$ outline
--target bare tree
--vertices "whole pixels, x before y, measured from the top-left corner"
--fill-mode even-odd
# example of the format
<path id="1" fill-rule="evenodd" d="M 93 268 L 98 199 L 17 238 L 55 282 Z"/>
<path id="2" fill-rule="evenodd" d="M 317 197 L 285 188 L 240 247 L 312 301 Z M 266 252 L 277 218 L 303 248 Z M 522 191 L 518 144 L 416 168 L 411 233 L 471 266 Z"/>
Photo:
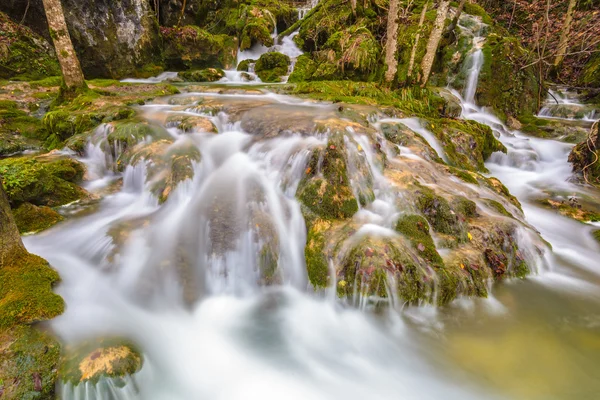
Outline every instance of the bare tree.
<path id="1" fill-rule="evenodd" d="M 10 206 L 2 184 L 2 178 L 0 175 L 0 267 L 4 266 L 5 263 L 9 263 L 14 260 L 15 254 L 25 251 L 19 232 L 13 218 Z"/>
<path id="2" fill-rule="evenodd" d="M 67 27 L 65 20 L 62 6 L 60 0 L 43 0 L 43 3 L 47 19 L 51 37 L 52 37 L 58 60 L 60 64 L 65 86 L 67 90 L 85 87 L 85 82 L 82 70 L 74 49 Z"/>
<path id="3" fill-rule="evenodd" d="M 350 0 L 352 12 L 355 17 L 356 17 L 357 13 L 356 12 L 357 4 L 357 0 Z"/>
<path id="4" fill-rule="evenodd" d="M 461 15 L 467 0 L 461 0 L 458 7 L 455 15 L 450 25 L 448 26 L 447 31 L 449 33 L 455 30 L 457 26 Z"/>
<path id="5" fill-rule="evenodd" d="M 562 63 L 564 59 L 567 50 L 568 44 L 569 35 L 573 19 L 573 15 L 577 1 L 578 0 L 570 0 L 568 6 L 567 12 L 562 30 L 555 60 L 553 64 L 554 68 L 558 68 Z"/>
<path id="6" fill-rule="evenodd" d="M 437 14 L 433 29 L 430 35 L 426 49 L 426 53 L 422 61 L 422 84 L 423 88 L 427 84 L 440 41 L 441 40 L 444 28 L 444 24 L 447 16 L 450 2 L 449 0 L 441 0 L 438 6 Z"/>
<path id="7" fill-rule="evenodd" d="M 423 7 L 420 18 L 417 32 L 411 53 L 408 68 L 407 77 L 409 78 L 412 76 L 414 65 L 416 54 L 418 47 L 420 39 L 421 30 L 423 26 L 426 14 L 428 7 L 429 1 L 426 1 Z"/>
<path id="8" fill-rule="evenodd" d="M 387 37 L 385 45 L 385 63 L 387 66 L 387 70 L 385 74 L 385 82 L 392 82 L 397 72 L 397 67 L 398 63 L 396 54 L 398 45 L 399 9 L 399 0 L 390 0 L 387 25 Z"/>

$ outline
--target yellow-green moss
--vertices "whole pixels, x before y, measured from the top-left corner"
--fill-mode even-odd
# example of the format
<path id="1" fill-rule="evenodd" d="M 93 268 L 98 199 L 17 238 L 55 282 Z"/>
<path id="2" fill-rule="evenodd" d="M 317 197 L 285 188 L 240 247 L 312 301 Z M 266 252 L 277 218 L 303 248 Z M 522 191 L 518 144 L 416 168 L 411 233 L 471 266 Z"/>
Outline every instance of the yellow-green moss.
<path id="1" fill-rule="evenodd" d="M 416 252 L 433 265 L 443 267 L 444 263 L 435 246 L 435 244 L 429 232 L 429 224 L 425 218 L 417 215 L 407 215 L 400 218 L 396 225 L 396 230 L 406 236 L 411 242 Z"/>
<path id="2" fill-rule="evenodd" d="M 21 234 L 39 232 L 49 228 L 59 222 L 63 220 L 63 217 L 51 208 L 44 206 L 38 207 L 30 203 L 24 203 L 12 211 L 18 228 Z"/>

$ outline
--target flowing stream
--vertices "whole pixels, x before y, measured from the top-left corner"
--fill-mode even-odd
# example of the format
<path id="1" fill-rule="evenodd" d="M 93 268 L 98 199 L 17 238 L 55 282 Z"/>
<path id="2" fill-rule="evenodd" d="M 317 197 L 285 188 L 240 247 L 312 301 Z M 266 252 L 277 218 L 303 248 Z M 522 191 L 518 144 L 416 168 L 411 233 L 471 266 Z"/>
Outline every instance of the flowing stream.
<path id="1" fill-rule="evenodd" d="M 123 336 L 137 343 L 144 353 L 144 366 L 140 372 L 120 383 L 105 379 L 96 384 L 62 385 L 63 400 L 138 399 L 496 399 L 595 399 L 600 391 L 600 245 L 591 238 L 592 226 L 578 223 L 537 206 L 534 200 L 547 191 L 584 196 L 598 196 L 570 182 L 569 144 L 533 138 L 507 128 L 497 117 L 474 104 L 483 52 L 474 46 L 464 96 L 456 92 L 463 105 L 463 117 L 489 125 L 508 150 L 508 154 L 495 153 L 485 166 L 521 200 L 527 221 L 552 245 L 552 251 L 540 258 L 537 276 L 496 285 L 489 299 L 460 299 L 445 307 L 390 308 L 379 316 L 341 303 L 332 294 L 316 294 L 308 287 L 304 257 L 306 228 L 295 194 L 312 149 L 327 143 L 327 133 L 262 137 L 221 113 L 211 117 L 219 133 L 185 133 L 165 125 L 173 140 L 172 147 L 194 146 L 203 158 L 194 165 L 194 178 L 181 183 L 161 206 L 146 181 L 149 165 L 142 163 L 127 167 L 123 174 L 113 173 L 111 157 L 91 142 L 84 158 L 91 176 L 87 189 L 105 195 L 94 209 L 39 235 L 24 237 L 27 249 L 48 259 L 59 271 L 64 280 L 57 290 L 66 300 L 68 310 L 51 324 L 66 344 L 108 336 Z M 358 212 L 366 230 L 388 230 L 397 213 L 385 178 L 378 173 L 372 154 L 364 152 L 376 186 L 375 200 Z M 267 93 L 247 97 L 310 116 L 335 107 Z M 279 259 L 273 286 L 261 285 L 259 273 L 265 250 L 275 246 Z M 446 157 L 442 147 L 417 119 L 398 120 L 425 138 L 442 158 Z M 158 114 L 176 112 L 176 106 L 156 104 L 140 107 L 150 121 Z M 371 148 L 366 138 L 348 131 L 348 152 Z M 117 190 L 105 191 L 121 177 L 124 183 Z M 234 95 L 201 94 L 227 100 Z M 184 112 L 198 114 L 192 107 Z"/>

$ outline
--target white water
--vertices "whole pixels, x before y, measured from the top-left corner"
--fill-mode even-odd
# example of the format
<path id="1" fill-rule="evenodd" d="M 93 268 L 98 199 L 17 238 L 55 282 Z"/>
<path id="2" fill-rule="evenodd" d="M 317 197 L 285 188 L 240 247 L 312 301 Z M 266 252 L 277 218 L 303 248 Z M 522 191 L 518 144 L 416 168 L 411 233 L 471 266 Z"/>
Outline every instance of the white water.
<path id="1" fill-rule="evenodd" d="M 593 122 L 600 119 L 600 114 L 598 110 L 594 109 L 590 109 L 590 107 L 580 102 L 577 94 L 564 89 L 559 88 L 555 90 L 549 89 L 547 98 L 544 105 L 539 112 L 538 117 L 542 118 L 564 120 L 580 120 L 588 122 Z M 580 118 L 574 117 L 564 118 L 566 117 L 560 115 L 561 108 L 563 108 L 566 106 L 575 112 L 582 110 L 577 114 L 584 114 Z"/>
<path id="2" fill-rule="evenodd" d="M 176 72 L 163 72 L 157 76 L 144 79 L 141 79 L 131 78 L 124 79 L 120 82 L 129 83 L 158 83 L 166 81 L 177 78 L 178 73 Z"/>
<path id="3" fill-rule="evenodd" d="M 559 142 L 530 138 L 505 126 L 496 117 L 471 102 L 463 101 L 463 117 L 486 123 L 509 149 L 508 155 L 496 154 L 485 165 L 521 200 L 527 218 L 553 246 L 553 252 L 541 261 L 539 278 L 499 285 L 494 301 L 460 300 L 443 310 L 426 307 L 408 310 L 400 317 L 392 311 L 378 318 L 316 295 L 307 286 L 303 256 L 304 226 L 294 194 L 305 167 L 309 150 L 326 144 L 325 138 L 294 135 L 261 140 L 220 116 L 215 122 L 220 134 L 176 135 L 193 140 L 203 155 L 193 180 L 181 183 L 162 207 L 146 187 L 144 164 L 126 168 L 122 190 L 105 197 L 96 213 L 66 222 L 43 234 L 24 238 L 28 249 L 49 259 L 64 279 L 58 290 L 68 303 L 66 313 L 51 323 L 66 343 L 112 335 L 124 336 L 139 344 L 145 356 L 144 368 L 121 387 L 113 382 L 62 388 L 65 399 L 227 399 L 537 399 L 594 398 L 600 388 L 595 373 L 598 363 L 599 279 L 598 245 L 590 236 L 591 228 L 535 206 L 529 199 L 549 188 L 576 194 L 581 189 L 568 181 L 571 171 L 566 159 L 570 146 Z M 375 199 L 354 217 L 364 223 L 356 234 L 388 234 L 397 213 L 389 184 L 379 171 L 369 139 L 349 131 L 347 145 L 374 176 Z M 116 176 L 99 148 L 90 144 L 84 161 L 93 172 L 90 188 Z M 260 282 L 261 250 L 265 244 L 275 244 L 279 258 L 276 286 L 265 287 Z M 307 110 L 324 106 L 271 94 L 238 96 L 249 99 L 266 99 Z M 108 233 L 124 225 L 127 241 L 116 246 Z M 399 120 L 416 131 L 423 128 L 417 119 Z M 432 134 L 430 139 L 421 134 L 443 158 L 444 153 Z M 168 105 L 144 108 L 155 112 Z"/>

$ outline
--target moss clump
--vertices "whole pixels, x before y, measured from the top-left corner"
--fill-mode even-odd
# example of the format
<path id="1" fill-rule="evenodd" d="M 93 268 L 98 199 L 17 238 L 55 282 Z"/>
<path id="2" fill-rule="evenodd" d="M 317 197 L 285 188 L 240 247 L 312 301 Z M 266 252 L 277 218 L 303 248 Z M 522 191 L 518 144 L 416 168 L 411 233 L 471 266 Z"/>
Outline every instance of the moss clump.
<path id="1" fill-rule="evenodd" d="M 222 79 L 225 75 L 224 71 L 220 69 L 214 68 L 206 68 L 208 69 L 179 72 L 178 76 L 185 81 L 192 82 L 214 82 Z"/>
<path id="2" fill-rule="evenodd" d="M 595 240 L 600 243 L 600 229 L 596 230 L 595 229 L 592 233 L 592 235 Z"/>
<path id="3" fill-rule="evenodd" d="M 237 52 L 237 47 L 235 39 L 227 35 L 214 35 L 195 26 L 179 27 L 171 28 L 161 27 L 164 43 L 164 57 L 167 68 L 179 70 L 186 69 L 220 68 L 227 69 L 235 66 L 235 60 Z"/>
<path id="4" fill-rule="evenodd" d="M 39 232 L 49 228 L 59 222 L 63 220 L 63 217 L 51 208 L 44 206 L 38 207 L 30 203 L 23 203 L 13 211 L 14 218 L 20 233 L 22 234 Z"/>
<path id="5" fill-rule="evenodd" d="M 0 160 L 0 173 L 3 185 L 13 206 L 17 206 L 26 201 L 36 205 L 44 205 L 52 207 L 66 204 L 79 199 L 86 193 L 74 183 L 81 180 L 85 170 L 82 164 L 72 159 L 46 160 L 39 158 L 21 157 L 23 158 L 12 158 Z"/>
<path id="6" fill-rule="evenodd" d="M 417 253 L 427 261 L 438 267 L 443 267 L 444 263 L 435 246 L 435 244 L 429 232 L 429 223 L 423 217 L 416 215 L 407 215 L 400 218 L 396 225 L 396 230 L 404 235 L 409 239 Z"/>
<path id="7" fill-rule="evenodd" d="M 450 168 L 449 170 L 451 174 L 456 176 L 465 182 L 472 184 L 478 185 L 478 181 L 475 176 L 471 172 L 451 167 Z"/>
<path id="8" fill-rule="evenodd" d="M 329 282 L 329 270 L 328 261 L 325 252 L 326 233 L 332 226 L 331 222 L 321 219 L 315 219 L 310 225 L 307 236 L 307 243 L 305 249 L 305 255 L 307 271 L 309 280 L 315 289 L 320 289 L 328 287 Z"/>
<path id="9" fill-rule="evenodd" d="M 272 35 L 271 37 L 272 25 L 268 23 L 268 20 L 263 18 L 259 19 L 256 19 L 252 22 L 248 23 L 243 29 L 240 44 L 240 50 L 246 50 L 257 44 L 261 44 L 268 47 L 273 46 L 274 42 Z"/>
<path id="10" fill-rule="evenodd" d="M 262 55 L 256 63 L 255 68 L 255 72 L 263 82 L 281 82 L 281 77 L 287 75 L 289 66 L 291 62 L 289 56 L 283 54 L 278 52 L 270 52 Z"/>
<path id="11" fill-rule="evenodd" d="M 93 342 L 86 342 L 74 347 L 70 346 L 64 349 L 59 372 L 59 376 L 63 382 L 70 382 L 75 385 L 84 382 L 97 383 L 100 378 L 122 378 L 128 375 L 132 375 L 140 370 L 143 362 L 143 358 L 136 346 L 126 340 L 119 338 L 108 338 Z"/>
<path id="12" fill-rule="evenodd" d="M 344 219 L 352 217 L 358 210 L 358 203 L 352 191 L 348 177 L 342 134 L 330 138 L 326 149 L 321 151 L 314 151 L 305 174 L 299 187 L 297 196 L 303 204 L 315 214 L 325 219 Z"/>

